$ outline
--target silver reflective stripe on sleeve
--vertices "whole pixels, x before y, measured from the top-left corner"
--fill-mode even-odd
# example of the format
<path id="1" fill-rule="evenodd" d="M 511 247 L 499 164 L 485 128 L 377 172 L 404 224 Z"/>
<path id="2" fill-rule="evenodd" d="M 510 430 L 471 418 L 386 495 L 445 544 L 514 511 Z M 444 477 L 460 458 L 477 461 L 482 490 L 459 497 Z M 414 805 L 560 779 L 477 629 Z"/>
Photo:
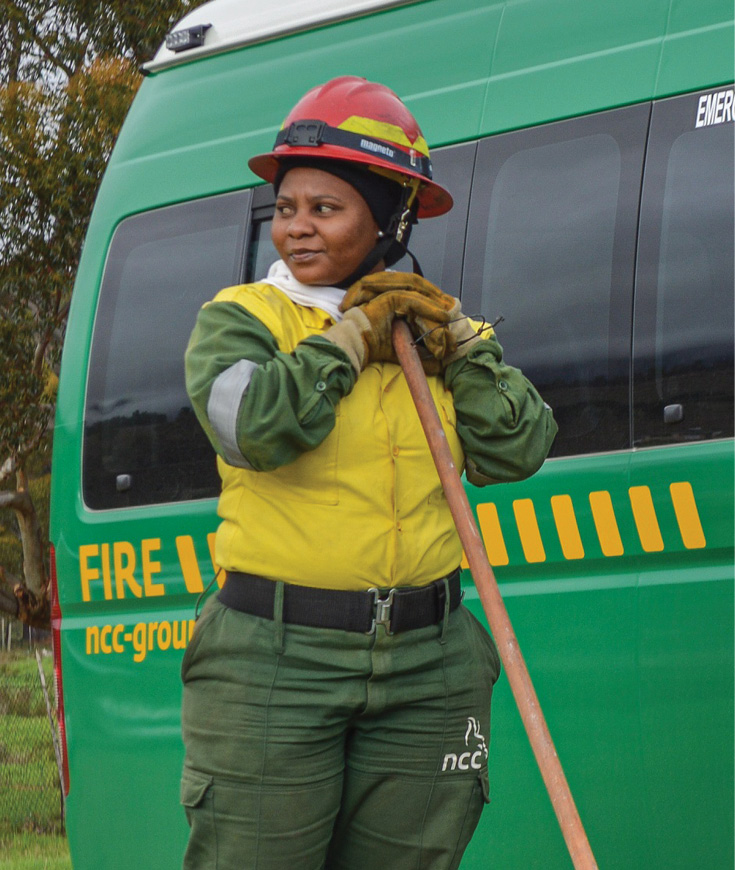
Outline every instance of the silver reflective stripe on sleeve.
<path id="1" fill-rule="evenodd" d="M 258 366 L 249 360 L 243 359 L 220 374 L 213 384 L 207 407 L 207 417 L 221 445 L 224 458 L 228 464 L 250 470 L 252 467 L 242 455 L 237 442 L 237 418 L 241 400 L 248 387 L 254 371 Z"/>

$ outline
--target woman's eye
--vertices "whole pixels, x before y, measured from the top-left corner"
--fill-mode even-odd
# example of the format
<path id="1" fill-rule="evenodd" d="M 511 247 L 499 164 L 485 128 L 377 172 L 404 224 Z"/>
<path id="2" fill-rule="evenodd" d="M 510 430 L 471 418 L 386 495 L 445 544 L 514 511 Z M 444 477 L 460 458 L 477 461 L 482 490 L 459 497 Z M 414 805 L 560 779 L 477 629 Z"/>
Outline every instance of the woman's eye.
<path id="1" fill-rule="evenodd" d="M 323 214 L 328 213 L 334 210 L 334 206 L 326 203 L 322 203 L 318 205 L 317 204 L 316 209 L 317 213 Z"/>

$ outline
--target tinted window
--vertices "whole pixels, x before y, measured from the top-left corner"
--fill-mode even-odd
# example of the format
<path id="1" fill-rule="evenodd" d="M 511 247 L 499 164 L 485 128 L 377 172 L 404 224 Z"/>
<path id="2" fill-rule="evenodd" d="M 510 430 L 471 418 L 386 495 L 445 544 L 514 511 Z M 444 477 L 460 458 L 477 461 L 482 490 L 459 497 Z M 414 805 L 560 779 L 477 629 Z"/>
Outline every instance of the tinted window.
<path id="1" fill-rule="evenodd" d="M 127 219 L 116 229 L 105 270 L 92 344 L 85 416 L 83 487 L 86 504 L 96 509 L 216 496 L 220 490 L 214 453 L 194 416 L 185 391 L 183 355 L 200 306 L 222 288 L 241 280 L 244 238 L 250 195 L 249 191 L 166 208 Z"/>
<path id="2" fill-rule="evenodd" d="M 490 321 L 503 317 L 496 331 L 509 363 L 522 368 L 553 408 L 560 430 L 551 455 L 564 455 L 624 448 L 630 444 L 629 405 L 630 316 L 637 209 L 648 108 L 640 106 L 495 137 L 481 142 L 473 187 L 465 280 L 465 311 L 480 312 Z"/>
<path id="3" fill-rule="evenodd" d="M 254 222 L 248 252 L 245 281 L 250 282 L 261 280 L 266 277 L 269 268 L 279 257 L 271 238 L 272 215 Z"/>
<path id="4" fill-rule="evenodd" d="M 459 297 L 469 202 L 470 188 L 477 147 L 476 142 L 432 150 L 433 179 L 451 192 L 454 203 L 452 209 L 442 216 L 422 220 L 414 227 L 408 247 L 417 258 L 426 277 L 447 293 Z M 413 268 L 410 258 L 406 257 L 391 267 L 396 270 L 411 272 Z"/>
<path id="5" fill-rule="evenodd" d="M 719 438 L 733 434 L 733 218 L 734 162 L 732 113 L 707 112 L 707 106 L 717 106 L 717 94 L 728 93 L 728 89 L 663 101 L 654 107 L 642 207 L 639 267 L 636 290 L 634 443 L 641 446 Z"/>

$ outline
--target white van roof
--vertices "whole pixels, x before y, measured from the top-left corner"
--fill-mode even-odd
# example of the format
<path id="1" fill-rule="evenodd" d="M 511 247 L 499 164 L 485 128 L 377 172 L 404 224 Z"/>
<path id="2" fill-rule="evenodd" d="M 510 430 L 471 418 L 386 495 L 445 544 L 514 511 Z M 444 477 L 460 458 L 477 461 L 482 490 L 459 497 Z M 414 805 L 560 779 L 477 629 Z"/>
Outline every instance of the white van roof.
<path id="1" fill-rule="evenodd" d="M 275 0 L 211 0 L 186 15 L 173 29 L 152 60 L 142 66 L 148 72 L 233 48 L 278 37 L 316 26 L 363 15 L 382 9 L 414 3 L 419 0 Z M 187 32 L 193 28 L 195 46 L 189 48 L 174 50 L 170 48 L 172 34 L 177 34 L 182 42 L 186 42 Z"/>

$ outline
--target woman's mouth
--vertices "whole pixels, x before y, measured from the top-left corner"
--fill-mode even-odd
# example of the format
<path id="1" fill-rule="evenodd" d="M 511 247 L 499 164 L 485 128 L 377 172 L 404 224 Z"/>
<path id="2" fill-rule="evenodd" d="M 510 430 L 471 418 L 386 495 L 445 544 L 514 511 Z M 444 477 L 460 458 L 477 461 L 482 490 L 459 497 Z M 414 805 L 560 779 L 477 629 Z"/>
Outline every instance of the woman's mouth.
<path id="1" fill-rule="evenodd" d="M 307 249 L 300 249 L 289 252 L 289 259 L 297 263 L 304 263 L 310 261 L 320 253 L 319 251 Z"/>

